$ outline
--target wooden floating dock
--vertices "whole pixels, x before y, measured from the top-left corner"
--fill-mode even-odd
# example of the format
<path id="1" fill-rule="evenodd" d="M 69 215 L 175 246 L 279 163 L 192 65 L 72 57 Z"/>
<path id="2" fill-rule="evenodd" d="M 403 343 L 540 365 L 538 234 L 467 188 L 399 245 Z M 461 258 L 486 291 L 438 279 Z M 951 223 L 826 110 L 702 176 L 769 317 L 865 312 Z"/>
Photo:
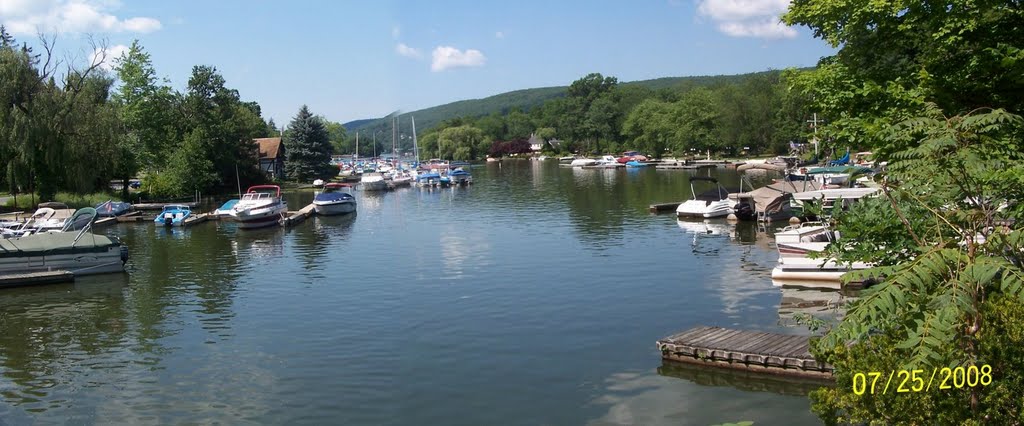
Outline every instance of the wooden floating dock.
<path id="1" fill-rule="evenodd" d="M 94 222 L 93 225 L 94 228 L 101 227 L 118 223 L 125 221 L 132 221 L 138 219 L 126 219 L 129 218 L 133 218 L 137 217 L 141 218 L 141 211 L 132 211 L 120 216 L 105 217 Z M 120 219 L 122 218 L 127 218 L 124 220 Z"/>
<path id="2" fill-rule="evenodd" d="M 210 215 L 209 213 L 202 213 L 195 215 L 191 215 L 183 221 L 183 226 L 186 227 L 207 221 Z"/>
<path id="3" fill-rule="evenodd" d="M 133 212 L 133 214 L 128 215 L 128 214 L 116 217 L 116 222 L 122 223 L 129 222 L 137 222 L 152 221 L 152 218 L 147 218 L 141 215 L 141 212 Z"/>
<path id="4" fill-rule="evenodd" d="M 831 379 L 833 367 L 817 360 L 809 353 L 809 341 L 807 336 L 798 336 L 701 326 L 665 338 L 657 341 L 657 346 L 665 360 L 773 374 L 820 379 Z"/>
<path id="5" fill-rule="evenodd" d="M 28 273 L 10 274 L 0 275 L 0 288 L 4 288 L 20 286 L 47 284 L 70 282 L 74 282 L 74 275 L 71 271 L 59 270 L 57 271 L 45 271 Z"/>
<path id="6" fill-rule="evenodd" d="M 280 225 L 285 227 L 294 225 L 300 223 L 310 216 L 315 213 L 314 204 L 311 203 L 298 211 L 288 212 L 286 216 L 279 221 Z"/>
<path id="7" fill-rule="evenodd" d="M 654 213 L 668 212 L 670 211 L 674 212 L 682 202 L 674 202 L 670 203 L 666 203 L 652 204 L 649 207 L 649 212 Z"/>
<path id="8" fill-rule="evenodd" d="M 182 205 L 194 208 L 198 206 L 198 203 L 194 202 L 185 202 L 177 203 L 169 202 L 167 203 L 144 203 L 132 204 L 132 208 L 135 210 L 162 210 L 165 206 L 170 205 Z"/>
<path id="9" fill-rule="evenodd" d="M 712 164 L 688 164 L 684 165 L 666 164 L 655 165 L 656 169 L 681 170 L 696 170 L 706 168 L 715 168 L 716 166 Z"/>

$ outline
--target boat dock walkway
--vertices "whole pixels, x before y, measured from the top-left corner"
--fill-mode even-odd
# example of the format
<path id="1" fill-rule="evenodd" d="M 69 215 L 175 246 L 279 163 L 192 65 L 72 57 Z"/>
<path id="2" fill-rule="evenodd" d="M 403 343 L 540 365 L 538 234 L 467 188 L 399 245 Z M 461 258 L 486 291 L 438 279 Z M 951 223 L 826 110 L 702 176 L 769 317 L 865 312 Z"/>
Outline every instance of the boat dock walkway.
<path id="1" fill-rule="evenodd" d="M 670 202 L 672 203 L 667 203 L 651 204 L 649 207 L 649 211 L 652 213 L 670 212 L 674 212 L 682 202 Z"/>
<path id="2" fill-rule="evenodd" d="M 198 206 L 198 203 L 194 202 L 183 202 L 177 203 L 170 202 L 166 203 L 142 203 L 132 204 L 132 210 L 162 210 L 165 206 L 172 205 L 182 205 L 186 206 L 190 208 L 194 208 Z"/>
<path id="3" fill-rule="evenodd" d="M 802 336 L 728 329 L 717 327 L 699 326 L 657 341 L 657 346 L 665 360 L 725 368 L 744 370 L 764 373 L 820 379 L 831 379 L 833 369 L 830 365 L 817 361 L 809 351 L 809 337 Z"/>
<path id="4" fill-rule="evenodd" d="M 210 219 L 211 213 L 200 213 L 195 215 L 190 215 L 190 217 L 186 218 L 183 223 L 183 226 L 186 227 L 200 223 L 202 223 Z"/>
<path id="5" fill-rule="evenodd" d="M 37 272 L 0 275 L 0 288 L 44 284 L 48 284 L 70 282 L 74 282 L 74 275 L 71 271 L 58 270 L 56 271 L 45 271 Z"/>
<path id="6" fill-rule="evenodd" d="M 96 220 L 93 224 L 93 228 L 101 227 L 118 223 L 126 221 L 133 221 L 141 219 L 141 211 L 132 211 L 120 216 L 105 217 L 101 219 Z M 123 220 L 120 218 L 126 218 Z"/>
<path id="7" fill-rule="evenodd" d="M 285 227 L 294 225 L 302 222 L 310 216 L 314 214 L 315 211 L 314 204 L 311 203 L 298 211 L 289 211 L 285 217 L 280 220 L 280 224 Z"/>
<path id="8" fill-rule="evenodd" d="M 680 170 L 696 170 L 706 168 L 716 168 L 716 165 L 712 164 L 659 164 L 654 167 L 657 169 Z"/>

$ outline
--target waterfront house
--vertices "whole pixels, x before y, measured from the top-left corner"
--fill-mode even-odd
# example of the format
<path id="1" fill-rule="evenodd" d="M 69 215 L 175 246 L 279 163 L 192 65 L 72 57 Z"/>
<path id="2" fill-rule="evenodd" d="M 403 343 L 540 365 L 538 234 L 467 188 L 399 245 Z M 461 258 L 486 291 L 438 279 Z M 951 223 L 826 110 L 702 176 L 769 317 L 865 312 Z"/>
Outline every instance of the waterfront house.
<path id="1" fill-rule="evenodd" d="M 280 137 L 274 138 L 258 138 L 253 140 L 259 147 L 259 168 L 270 177 L 274 179 L 284 179 L 285 173 L 284 163 L 285 161 L 285 148 Z"/>
<path id="2" fill-rule="evenodd" d="M 532 132 L 528 142 L 532 151 L 537 152 L 541 151 L 545 145 L 545 141 L 541 138 L 538 137 Z"/>

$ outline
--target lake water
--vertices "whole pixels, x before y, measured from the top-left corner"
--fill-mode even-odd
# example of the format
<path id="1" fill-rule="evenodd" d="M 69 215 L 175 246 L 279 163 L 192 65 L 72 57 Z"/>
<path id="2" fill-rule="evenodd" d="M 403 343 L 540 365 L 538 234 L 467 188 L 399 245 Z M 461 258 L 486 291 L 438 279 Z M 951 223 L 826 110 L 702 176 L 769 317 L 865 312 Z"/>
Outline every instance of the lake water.
<path id="1" fill-rule="evenodd" d="M 0 424 L 51 423 L 161 424 L 182 423 L 536 425 L 608 424 L 697 425 L 753 420 L 757 424 L 817 424 L 803 386 L 719 371 L 662 364 L 655 340 L 700 324 L 798 334 L 808 331 L 791 320 L 791 312 L 821 310 L 815 301 L 836 299 L 833 293 L 773 288 L 769 275 L 778 258 L 769 237 L 751 224 L 677 222 L 673 215 L 651 215 L 648 204 L 689 198 L 688 171 L 569 169 L 551 162 L 507 161 L 472 168 L 475 184 L 467 188 L 401 190 L 378 194 L 357 192 L 357 216 L 314 218 L 294 228 L 240 231 L 231 222 L 207 222 L 186 230 L 157 228 L 150 224 L 121 224 L 102 231 L 120 236 L 130 248 L 129 274 L 81 277 L 75 284 L 0 290 Z M 287 196 L 293 210 L 307 204 L 314 194 L 302 191 Z M 701 171 L 718 175 L 729 187 L 739 184 L 734 170 Z"/>

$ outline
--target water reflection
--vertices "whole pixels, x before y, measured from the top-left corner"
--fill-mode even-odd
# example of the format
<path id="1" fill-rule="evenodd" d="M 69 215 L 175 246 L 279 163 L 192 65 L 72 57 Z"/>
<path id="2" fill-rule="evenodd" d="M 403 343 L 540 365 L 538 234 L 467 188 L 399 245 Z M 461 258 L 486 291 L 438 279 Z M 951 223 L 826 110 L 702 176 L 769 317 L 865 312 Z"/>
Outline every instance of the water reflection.
<path id="1" fill-rule="evenodd" d="M 781 290 L 782 296 L 779 307 L 779 314 L 780 324 L 788 326 L 798 326 L 797 318 L 804 315 L 808 315 L 834 323 L 839 321 L 845 316 L 847 304 L 856 299 L 856 294 L 834 290 L 808 288 L 784 286 Z"/>
<path id="2" fill-rule="evenodd" d="M 697 369 L 687 366 L 674 366 L 662 365 L 655 374 L 639 373 L 617 373 L 608 378 L 604 384 L 603 394 L 592 401 L 594 405 L 609 407 L 601 417 L 588 421 L 589 425 L 706 425 L 749 420 L 757 424 L 811 425 L 820 423 L 809 411 L 809 402 L 805 394 L 819 385 L 781 382 L 770 378 L 739 377 L 734 373 L 707 368 Z M 708 386 L 718 388 L 712 393 Z"/>

